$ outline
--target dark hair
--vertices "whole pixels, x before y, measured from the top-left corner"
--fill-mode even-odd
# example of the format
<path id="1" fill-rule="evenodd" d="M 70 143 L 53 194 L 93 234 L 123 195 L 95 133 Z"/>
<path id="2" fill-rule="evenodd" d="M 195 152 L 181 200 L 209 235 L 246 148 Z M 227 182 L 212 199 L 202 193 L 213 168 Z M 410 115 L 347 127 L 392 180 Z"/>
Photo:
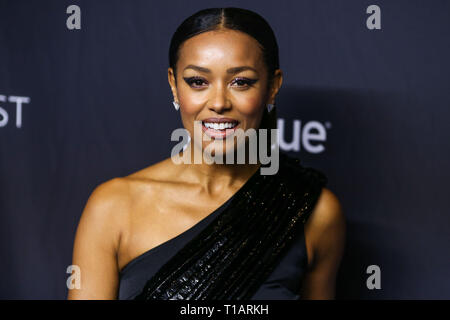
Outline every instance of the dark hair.
<path id="1" fill-rule="evenodd" d="M 229 29 L 243 32 L 254 38 L 259 44 L 263 54 L 263 58 L 268 71 L 268 89 L 272 83 L 275 70 L 279 69 L 279 60 L 278 45 L 273 30 L 264 18 L 252 11 L 240 8 L 230 7 L 225 8 L 211 8 L 200 10 L 183 21 L 177 29 L 171 39 L 169 51 L 169 66 L 174 70 L 175 80 L 176 78 L 176 65 L 179 58 L 179 48 L 188 39 L 204 32 L 223 29 Z M 276 128 L 276 108 L 273 109 L 270 114 L 265 110 L 261 121 L 260 128 Z"/>

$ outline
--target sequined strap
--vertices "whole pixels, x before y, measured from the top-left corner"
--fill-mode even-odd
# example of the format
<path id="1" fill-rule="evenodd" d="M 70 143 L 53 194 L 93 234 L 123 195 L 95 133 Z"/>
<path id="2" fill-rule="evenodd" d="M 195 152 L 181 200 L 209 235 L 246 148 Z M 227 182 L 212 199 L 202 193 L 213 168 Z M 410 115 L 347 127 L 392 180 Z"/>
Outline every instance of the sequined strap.
<path id="1" fill-rule="evenodd" d="M 147 282 L 141 294 L 136 299 L 153 300 L 151 299 L 174 300 L 188 299 L 193 300 L 215 299 L 232 300 L 249 299 L 271 273 L 310 214 L 320 194 L 322 188 L 327 182 L 326 176 L 318 170 L 301 166 L 299 160 L 280 154 L 280 167 L 277 175 L 265 175 L 255 174 L 234 196 L 228 207 L 196 237 L 189 242 L 152 277 Z"/>

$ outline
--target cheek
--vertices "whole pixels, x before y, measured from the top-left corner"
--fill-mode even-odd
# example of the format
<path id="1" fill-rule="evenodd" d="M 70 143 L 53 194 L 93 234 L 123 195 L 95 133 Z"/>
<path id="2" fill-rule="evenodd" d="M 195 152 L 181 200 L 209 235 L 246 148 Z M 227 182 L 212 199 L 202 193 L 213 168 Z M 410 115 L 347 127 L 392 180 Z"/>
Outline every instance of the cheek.
<path id="1" fill-rule="evenodd" d="M 237 105 L 237 107 L 242 114 L 250 117 L 253 116 L 258 116 L 261 111 L 262 107 L 262 99 L 259 97 L 250 97 L 252 98 L 247 98 L 239 101 Z"/>
<path id="2" fill-rule="evenodd" d="M 179 99 L 180 103 L 182 106 L 182 111 L 187 115 L 194 115 L 200 111 L 203 107 L 205 102 L 205 96 L 204 98 L 201 94 L 190 92 L 188 91 L 190 90 L 180 90 L 179 93 Z"/>

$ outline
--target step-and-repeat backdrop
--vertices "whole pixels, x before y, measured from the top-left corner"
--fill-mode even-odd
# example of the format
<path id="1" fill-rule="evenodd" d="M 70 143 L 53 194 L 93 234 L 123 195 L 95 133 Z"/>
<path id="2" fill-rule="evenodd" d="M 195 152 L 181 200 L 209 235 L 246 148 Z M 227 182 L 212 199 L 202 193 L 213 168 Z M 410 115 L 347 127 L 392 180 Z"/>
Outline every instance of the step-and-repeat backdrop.
<path id="1" fill-rule="evenodd" d="M 347 219 L 347 242 L 337 281 L 337 299 L 450 298 L 449 209 L 450 156 L 448 123 L 450 116 L 450 3 L 446 1 L 335 1 L 331 0 L 249 1 L 118 1 L 70 1 L 62 0 L 46 1 L 0 0 L 0 299 L 65 299 L 76 226 L 89 195 L 97 185 L 114 177 L 127 175 L 168 157 L 174 144 L 170 139 L 171 131 L 182 126 L 179 114 L 172 106 L 172 96 L 167 80 L 169 41 L 177 26 L 189 15 L 206 7 L 235 6 L 254 10 L 267 19 L 277 36 L 284 79 L 277 101 L 281 149 L 301 159 L 302 163 L 322 170 L 329 178 L 329 187 L 341 200 Z"/>

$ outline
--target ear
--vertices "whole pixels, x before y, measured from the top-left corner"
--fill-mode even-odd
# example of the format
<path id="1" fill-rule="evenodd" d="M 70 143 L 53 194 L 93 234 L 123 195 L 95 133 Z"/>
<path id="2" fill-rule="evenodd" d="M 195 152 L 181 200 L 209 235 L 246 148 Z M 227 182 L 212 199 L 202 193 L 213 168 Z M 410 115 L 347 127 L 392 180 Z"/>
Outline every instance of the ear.
<path id="1" fill-rule="evenodd" d="M 177 94 L 177 90 L 176 81 L 173 69 L 171 68 L 172 67 L 168 68 L 168 81 L 171 88 L 172 93 L 175 101 L 179 103 L 178 97 Z"/>
<path id="2" fill-rule="evenodd" d="M 276 95 L 277 95 L 280 88 L 282 84 L 283 80 L 283 75 L 281 70 L 279 69 L 277 69 L 274 74 L 273 81 L 272 79 L 272 84 L 270 88 L 269 95 L 267 103 L 269 103 L 274 104 Z"/>

